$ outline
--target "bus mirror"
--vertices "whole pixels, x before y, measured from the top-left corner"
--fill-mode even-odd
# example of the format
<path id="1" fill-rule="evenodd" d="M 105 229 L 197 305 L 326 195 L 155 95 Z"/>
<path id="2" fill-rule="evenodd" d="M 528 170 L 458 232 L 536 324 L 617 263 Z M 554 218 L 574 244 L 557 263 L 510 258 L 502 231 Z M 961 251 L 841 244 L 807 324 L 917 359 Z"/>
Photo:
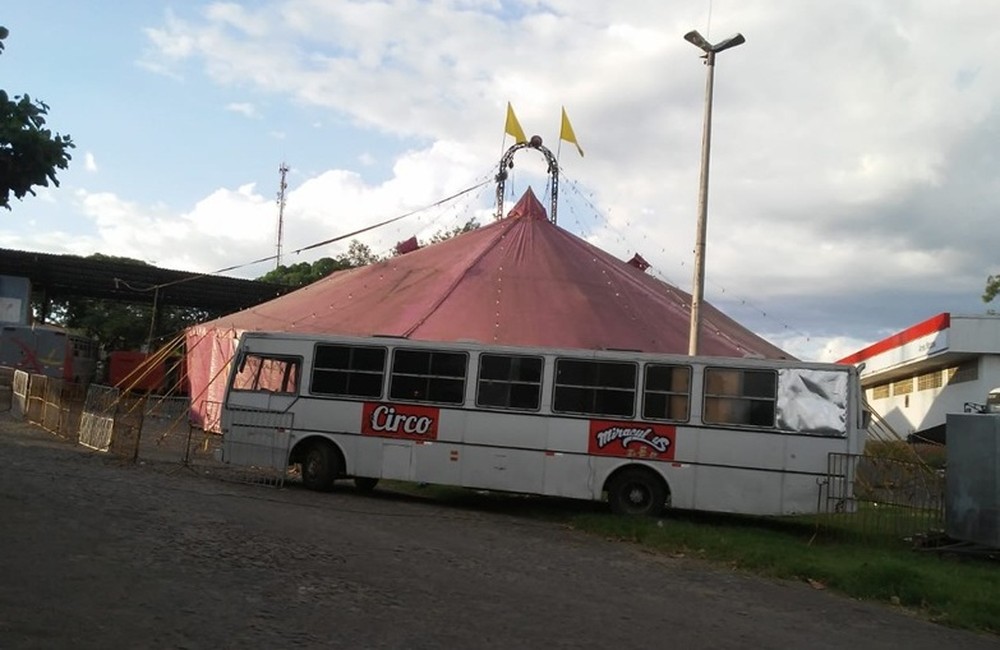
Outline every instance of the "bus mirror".
<path id="1" fill-rule="evenodd" d="M 248 356 L 244 353 L 240 353 L 237 362 L 237 367 L 238 373 L 243 373 L 245 368 L 247 357 Z"/>
<path id="2" fill-rule="evenodd" d="M 863 409 L 862 412 L 862 418 L 861 427 L 866 430 L 870 427 L 872 418 L 871 410 Z"/>

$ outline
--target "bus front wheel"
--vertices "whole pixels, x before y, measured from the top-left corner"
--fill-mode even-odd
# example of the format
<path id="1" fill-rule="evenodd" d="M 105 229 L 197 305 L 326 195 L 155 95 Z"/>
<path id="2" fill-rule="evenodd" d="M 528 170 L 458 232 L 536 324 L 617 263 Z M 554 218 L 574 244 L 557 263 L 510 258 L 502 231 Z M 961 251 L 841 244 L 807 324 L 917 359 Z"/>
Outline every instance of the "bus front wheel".
<path id="1" fill-rule="evenodd" d="M 662 479 L 651 470 L 634 467 L 623 470 L 612 478 L 607 487 L 608 499 L 612 512 L 619 515 L 634 516 L 658 516 L 662 511 L 666 500 L 667 492 L 666 487 Z"/>
<path id="2" fill-rule="evenodd" d="M 336 450 L 330 444 L 318 443 L 309 447 L 302 461 L 302 482 L 308 489 L 319 491 L 327 491 L 331 489 L 335 480 L 340 473 L 340 459 Z"/>

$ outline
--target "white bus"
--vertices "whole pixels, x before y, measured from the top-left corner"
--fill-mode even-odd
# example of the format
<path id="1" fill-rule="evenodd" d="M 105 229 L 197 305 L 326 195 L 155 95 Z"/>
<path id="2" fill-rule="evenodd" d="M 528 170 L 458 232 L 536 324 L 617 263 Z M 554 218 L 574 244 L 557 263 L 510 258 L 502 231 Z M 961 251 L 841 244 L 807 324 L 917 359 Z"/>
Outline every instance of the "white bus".
<path id="1" fill-rule="evenodd" d="M 473 342 L 431 342 L 385 337 L 353 337 L 252 332 L 242 335 L 231 369 L 222 413 L 223 461 L 239 465 L 284 469 L 299 463 L 306 487 L 325 491 L 339 478 L 353 478 L 359 490 L 372 490 L 380 478 L 594 500 L 607 498 L 614 513 L 655 516 L 665 507 L 765 515 L 781 515 L 817 512 L 821 484 L 828 479 L 829 453 L 861 453 L 865 434 L 858 376 L 854 366 L 803 362 L 581 350 L 491 346 Z"/>

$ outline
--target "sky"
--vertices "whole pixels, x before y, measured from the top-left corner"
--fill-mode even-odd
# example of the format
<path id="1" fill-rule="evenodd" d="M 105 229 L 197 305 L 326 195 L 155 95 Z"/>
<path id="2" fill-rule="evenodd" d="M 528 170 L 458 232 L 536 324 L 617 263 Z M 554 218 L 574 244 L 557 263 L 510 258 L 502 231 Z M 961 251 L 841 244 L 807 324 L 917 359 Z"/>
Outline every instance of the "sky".
<path id="1" fill-rule="evenodd" d="M 835 360 L 938 313 L 982 314 L 986 276 L 1000 273 L 1000 4 L 992 0 L 842 0 L 837 2 L 601 0 L 255 0 L 250 2 L 150 1 L 118 2 L 36 0 L 5 5 L 0 22 L 11 31 L 0 59 L 0 88 L 47 102 L 49 128 L 72 137 L 76 146 L 58 187 L 44 188 L 0 213 L 0 248 L 86 255 L 97 253 L 135 258 L 167 268 L 203 273 L 238 266 L 227 275 L 254 278 L 274 268 L 277 249 L 279 166 L 288 166 L 280 260 L 287 265 L 345 253 L 350 238 L 306 251 L 300 249 L 410 212 L 414 215 L 356 237 L 382 255 L 414 234 L 423 240 L 473 219 L 489 224 L 496 210 L 494 175 L 501 155 L 514 141 L 503 132 L 508 101 L 528 136 L 537 134 L 559 158 L 561 175 L 557 224 L 624 260 L 637 252 L 652 264 L 649 274 L 691 291 L 707 76 L 700 51 L 682 38 L 693 28 L 714 43 L 741 32 L 747 43 L 719 54 L 715 66 L 704 298 L 771 342 L 806 360 Z M 529 185 L 547 206 L 544 158 L 528 150 L 517 155 L 505 199 L 508 209 Z M 558 136 L 563 106 L 585 155 Z M 455 200 L 427 207 L 473 187 Z"/>

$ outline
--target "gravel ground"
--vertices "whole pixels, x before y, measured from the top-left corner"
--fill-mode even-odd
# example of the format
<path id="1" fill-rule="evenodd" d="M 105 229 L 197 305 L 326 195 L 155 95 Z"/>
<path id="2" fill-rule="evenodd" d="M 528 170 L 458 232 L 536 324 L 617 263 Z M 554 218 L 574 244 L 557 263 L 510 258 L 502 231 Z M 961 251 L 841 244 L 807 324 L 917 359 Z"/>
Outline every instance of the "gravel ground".
<path id="1" fill-rule="evenodd" d="M 800 584 L 764 580 L 705 565 L 695 560 L 667 558 L 546 523 L 441 506 L 402 496 L 363 497 L 346 488 L 331 494 L 233 484 L 178 465 L 149 464 L 132 466 L 57 439 L 46 432 L 0 414 L 0 649 L 39 648 L 764 648 L 997 648 L 999 639 L 928 624 L 894 608 L 858 602 Z"/>

